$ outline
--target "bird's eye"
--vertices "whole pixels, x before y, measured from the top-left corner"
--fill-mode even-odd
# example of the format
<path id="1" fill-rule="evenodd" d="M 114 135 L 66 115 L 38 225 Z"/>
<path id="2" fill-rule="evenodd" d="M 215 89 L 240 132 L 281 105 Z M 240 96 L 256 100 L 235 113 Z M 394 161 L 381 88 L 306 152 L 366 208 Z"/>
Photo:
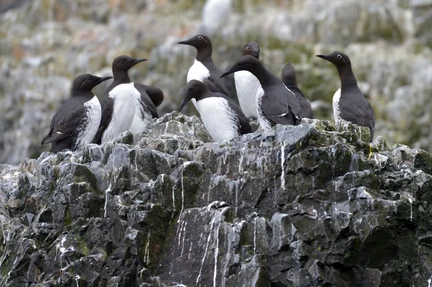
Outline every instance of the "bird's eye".
<path id="1" fill-rule="evenodd" d="M 342 57 L 339 53 L 337 56 L 338 59 L 342 59 Z"/>
<path id="2" fill-rule="evenodd" d="M 88 78 L 87 77 L 86 81 L 90 81 L 92 79 Z"/>
<path id="3" fill-rule="evenodd" d="M 245 46 L 245 50 L 249 50 L 251 49 L 247 46 L 246 48 Z"/>
<path id="4" fill-rule="evenodd" d="M 203 40 L 203 37 L 202 36 L 198 36 L 198 40 Z"/>

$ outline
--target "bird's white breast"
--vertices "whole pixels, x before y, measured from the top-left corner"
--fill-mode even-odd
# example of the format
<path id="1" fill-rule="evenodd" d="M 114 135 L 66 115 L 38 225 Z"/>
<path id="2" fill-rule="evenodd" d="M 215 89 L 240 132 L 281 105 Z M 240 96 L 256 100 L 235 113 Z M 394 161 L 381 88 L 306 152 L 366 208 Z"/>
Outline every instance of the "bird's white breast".
<path id="1" fill-rule="evenodd" d="M 84 103 L 84 107 L 86 112 L 85 118 L 85 122 L 83 124 L 83 129 L 79 131 L 78 135 L 76 140 L 74 149 L 80 149 L 91 143 L 97 131 L 100 124 L 102 112 L 101 106 L 99 101 L 97 97 L 93 95 L 92 99 Z"/>
<path id="2" fill-rule="evenodd" d="M 234 110 L 230 107 L 228 102 L 226 99 L 218 97 L 211 97 L 197 101 L 197 109 L 200 114 L 202 120 L 206 129 L 211 136 L 215 141 L 220 141 L 229 140 L 239 135 L 237 124 L 236 117 Z"/>
<path id="3" fill-rule="evenodd" d="M 132 122 L 130 126 L 129 131 L 134 134 L 141 132 L 143 132 L 151 122 L 152 120 L 152 116 L 148 110 L 145 107 L 146 104 L 141 101 L 141 95 L 142 94 L 138 93 L 138 97 L 136 98 L 135 109 L 135 113 Z"/>
<path id="4" fill-rule="evenodd" d="M 260 86 L 257 91 L 256 98 L 256 109 L 259 123 L 262 129 L 267 130 L 271 129 L 271 124 L 267 119 L 262 110 L 262 99 L 265 93 L 261 86 Z"/>
<path id="5" fill-rule="evenodd" d="M 191 81 L 192 80 L 197 80 L 203 82 L 204 79 L 210 77 L 210 71 L 199 61 L 195 59 L 193 64 L 188 71 L 187 78 L 187 82 Z M 193 97 L 193 99 L 191 99 L 196 109 L 196 101 Z"/>
<path id="6" fill-rule="evenodd" d="M 137 98 L 140 97 L 140 93 L 134 87 L 133 83 L 128 83 L 126 84 L 121 84 L 113 88 L 109 93 L 109 97 L 114 100 L 114 106 L 111 120 L 102 137 L 102 142 L 110 141 L 114 140 L 122 133 L 130 129 L 135 113 Z"/>
<path id="7" fill-rule="evenodd" d="M 340 99 L 341 95 L 341 88 L 339 88 L 335 93 L 332 100 L 333 110 L 335 123 L 337 130 L 339 127 L 339 123 L 341 118 L 339 104 Z"/>
<path id="8" fill-rule="evenodd" d="M 248 71 L 239 71 L 234 73 L 234 78 L 236 90 L 240 106 L 243 112 L 247 118 L 252 118 L 250 117 L 258 118 L 257 112 L 256 101 L 258 89 L 261 87 L 259 80 L 251 73 Z"/>
<path id="9" fill-rule="evenodd" d="M 194 79 L 202 82 L 204 79 L 209 77 L 210 75 L 210 71 L 199 61 L 195 59 L 193 64 L 190 68 L 187 75 L 187 82 L 188 82 Z"/>

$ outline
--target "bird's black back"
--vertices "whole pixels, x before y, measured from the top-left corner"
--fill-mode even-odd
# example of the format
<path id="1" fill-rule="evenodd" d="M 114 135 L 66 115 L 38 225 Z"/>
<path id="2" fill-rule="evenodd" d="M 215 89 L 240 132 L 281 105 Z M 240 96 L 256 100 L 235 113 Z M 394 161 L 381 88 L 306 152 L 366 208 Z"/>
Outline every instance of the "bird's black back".
<path id="1" fill-rule="evenodd" d="M 144 89 L 150 98 L 154 105 L 156 107 L 161 106 L 159 105 L 163 102 L 164 96 L 163 91 L 159 88 L 152 86 L 145 85 L 143 84 L 135 83 L 135 87 L 140 91 L 140 89 Z"/>
<path id="2" fill-rule="evenodd" d="M 346 86 L 342 86 L 341 91 L 341 96 L 339 101 L 339 105 L 340 115 L 343 120 L 349 121 L 360 126 L 368 127 L 370 130 L 370 141 L 372 141 L 374 136 L 375 122 L 374 112 L 370 103 L 361 92 L 356 83 Z"/>
<path id="3" fill-rule="evenodd" d="M 135 88 L 140 92 L 141 96 L 141 101 L 146 107 L 151 114 L 153 118 L 157 118 L 159 117 L 155 106 L 152 100 L 149 96 L 147 92 L 147 88 L 145 88 L 149 86 L 145 86 L 141 84 L 134 83 Z"/>
<path id="4" fill-rule="evenodd" d="M 79 131 L 76 129 L 83 124 L 83 120 L 86 114 L 84 105 L 89 99 L 91 92 L 84 92 L 83 95 L 76 95 L 64 102 L 53 117 L 50 124 L 50 130 L 47 136 L 42 140 L 41 144 L 46 144 L 51 143 L 52 145 L 51 151 L 58 151 L 64 149 L 68 149 L 73 150 L 74 145 Z"/>
<path id="5" fill-rule="evenodd" d="M 295 95 L 298 101 L 301 108 L 302 113 L 302 117 L 306 118 L 313 119 L 313 113 L 310 102 L 307 99 L 302 92 L 298 87 L 288 87 Z"/>

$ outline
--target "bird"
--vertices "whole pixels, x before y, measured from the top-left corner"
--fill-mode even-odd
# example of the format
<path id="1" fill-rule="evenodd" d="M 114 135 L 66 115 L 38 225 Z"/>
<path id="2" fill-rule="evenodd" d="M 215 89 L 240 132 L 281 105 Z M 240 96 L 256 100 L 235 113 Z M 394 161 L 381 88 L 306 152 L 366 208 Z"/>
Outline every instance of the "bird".
<path id="1" fill-rule="evenodd" d="M 184 99 L 179 107 L 179 113 L 187 103 L 192 99 L 196 99 L 196 107 L 199 113 L 203 123 L 210 136 L 217 142 L 230 140 L 238 136 L 253 132 L 246 117 L 242 112 L 239 106 L 230 98 L 219 92 L 213 92 L 209 90 L 206 84 L 207 78 L 203 82 L 196 80 L 192 80 L 187 83 L 183 91 Z"/>
<path id="2" fill-rule="evenodd" d="M 261 86 L 259 80 L 250 72 L 245 70 L 241 70 L 234 73 L 234 81 L 238 100 L 240 106 L 246 117 L 255 119 L 258 118 L 256 106 L 256 96 L 257 92 Z M 243 55 L 251 55 L 259 60 L 260 52 L 260 48 L 258 43 L 254 42 L 248 42 L 243 48 Z"/>
<path id="3" fill-rule="evenodd" d="M 223 77 L 237 71 L 245 70 L 250 72 L 256 76 L 260 83 L 261 87 L 257 94 L 257 111 L 259 124 L 264 130 L 268 130 L 277 124 L 288 125 L 296 125 L 300 124 L 302 117 L 301 108 L 293 92 L 284 85 L 279 78 L 273 74 L 257 59 L 253 56 L 249 55 L 244 55 L 227 71 L 221 76 Z"/>
<path id="4" fill-rule="evenodd" d="M 114 141 L 122 132 L 129 131 L 133 134 L 144 131 L 146 127 L 153 118 L 157 118 L 158 116 L 155 106 L 147 93 L 145 87 L 136 88 L 136 84 L 131 81 L 128 74 L 130 68 L 139 63 L 146 61 L 146 59 L 137 59 L 126 55 L 122 55 L 115 58 L 112 65 L 114 79 L 112 83 L 106 91 L 102 103 L 102 117 L 99 129 L 94 141 L 100 144 L 109 141 Z"/>
<path id="5" fill-rule="evenodd" d="M 303 119 L 304 118 L 314 119 L 313 118 L 313 114 L 310 102 L 309 101 L 298 87 L 296 79 L 296 75 L 294 67 L 290 64 L 286 64 L 282 69 L 282 74 L 281 78 L 283 83 L 294 93 L 300 105 L 302 112 Z"/>
<path id="6" fill-rule="evenodd" d="M 71 98 L 64 102 L 51 120 L 49 131 L 46 137 L 41 141 L 41 145 L 52 143 L 50 151 L 55 153 L 67 149 L 73 151 L 81 149 L 91 142 L 97 131 L 101 120 L 101 106 L 97 97 L 92 93 L 92 89 L 99 84 L 113 77 L 100 77 L 89 74 L 81 74 L 74 79 L 71 91 Z"/>
<path id="7" fill-rule="evenodd" d="M 187 82 L 188 82 L 194 79 L 202 82 L 205 79 L 209 79 L 206 81 L 208 89 L 213 92 L 220 92 L 230 97 L 229 91 L 223 80 L 220 76 L 222 75 L 221 71 L 217 68 L 212 59 L 212 44 L 210 39 L 207 35 L 199 34 L 190 38 L 190 39 L 178 42 L 178 44 L 189 45 L 195 47 L 197 51 L 196 57 L 193 64 L 189 69 L 187 75 Z M 192 99 L 192 101 L 195 106 L 195 99 Z"/>
<path id="8" fill-rule="evenodd" d="M 369 128 L 370 132 L 370 142 L 373 141 L 375 126 L 375 120 L 374 111 L 370 103 L 360 90 L 357 84 L 357 81 L 352 70 L 351 61 L 347 55 L 339 51 L 335 51 L 327 55 L 318 55 L 316 56 L 331 62 L 336 67 L 340 77 L 341 86 L 335 93 L 332 100 L 333 105 L 334 119 L 338 130 L 341 120 L 345 120 L 357 125 Z M 372 148 L 370 144 L 370 148 L 369 159 L 372 153 Z"/>

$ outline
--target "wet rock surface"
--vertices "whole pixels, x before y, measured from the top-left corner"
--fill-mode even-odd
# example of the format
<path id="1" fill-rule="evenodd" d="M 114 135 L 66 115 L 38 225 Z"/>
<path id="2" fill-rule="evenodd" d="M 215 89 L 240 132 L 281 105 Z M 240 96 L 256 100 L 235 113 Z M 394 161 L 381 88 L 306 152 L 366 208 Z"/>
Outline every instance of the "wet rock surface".
<path id="1" fill-rule="evenodd" d="M 18 165 L 0 165 L 0 286 L 23 286 L 35 284 L 46 286 L 326 286 L 426 286 L 432 275 L 432 208 L 432 156 L 423 150 L 397 145 L 389 148 L 383 138 L 375 139 L 372 159 L 367 160 L 369 130 L 348 124 L 336 132 L 330 121 L 304 120 L 300 126 L 278 126 L 266 132 L 260 130 L 225 143 L 212 143 L 198 118 L 171 113 L 156 121 L 148 131 L 134 137 L 128 133 L 116 142 L 100 146 L 90 145 L 80 152 L 43 153 L 38 159 L 26 159 Z"/>

